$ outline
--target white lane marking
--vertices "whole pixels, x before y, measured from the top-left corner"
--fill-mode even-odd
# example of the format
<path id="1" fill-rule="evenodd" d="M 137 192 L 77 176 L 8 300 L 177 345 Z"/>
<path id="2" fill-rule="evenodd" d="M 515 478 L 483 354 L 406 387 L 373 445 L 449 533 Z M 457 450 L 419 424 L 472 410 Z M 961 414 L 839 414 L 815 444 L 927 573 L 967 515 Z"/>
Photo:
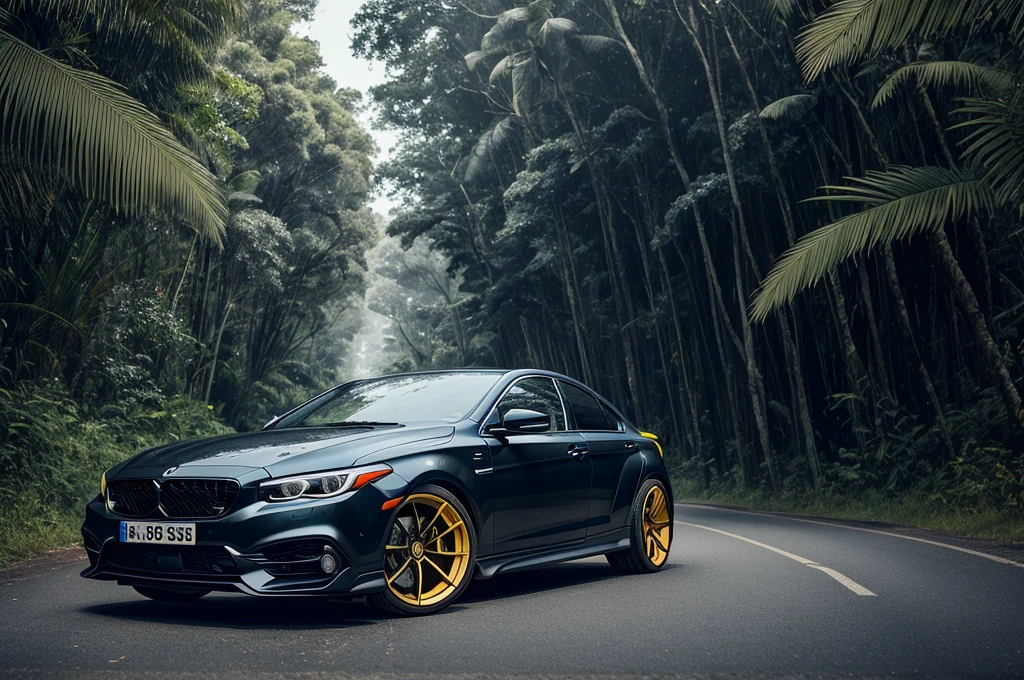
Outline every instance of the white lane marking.
<path id="1" fill-rule="evenodd" d="M 709 505 L 690 503 L 676 503 L 680 505 L 706 508 L 721 511 L 762 516 L 820 525 L 838 528 L 865 532 L 908 540 L 948 549 L 983 558 L 1005 565 L 1024 568 L 1024 563 L 970 549 L 936 541 L 879 530 L 845 525 L 839 523 L 791 517 L 783 515 L 753 511 L 735 509 Z"/>
<path id="2" fill-rule="evenodd" d="M 711 527 L 675 520 L 675 523 L 687 526 L 706 530 L 724 535 L 728 537 L 742 541 L 770 551 L 809 567 L 816 569 L 826 574 L 856 594 L 862 596 L 876 596 L 876 594 L 840 573 L 832 569 L 820 565 L 808 559 L 755 540 L 742 536 Z"/>
<path id="3" fill-rule="evenodd" d="M 858 595 L 863 596 L 876 596 L 876 594 L 840 573 L 830 568 L 812 563 L 805 565 L 825 573 Z"/>

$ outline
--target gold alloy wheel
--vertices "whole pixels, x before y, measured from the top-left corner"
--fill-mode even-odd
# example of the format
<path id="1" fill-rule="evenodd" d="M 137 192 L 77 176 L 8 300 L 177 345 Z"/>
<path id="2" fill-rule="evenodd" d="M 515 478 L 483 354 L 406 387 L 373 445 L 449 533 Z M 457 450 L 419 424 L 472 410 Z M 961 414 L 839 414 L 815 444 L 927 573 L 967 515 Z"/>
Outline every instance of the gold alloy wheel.
<path id="1" fill-rule="evenodd" d="M 470 532 L 459 511 L 443 498 L 429 493 L 419 493 L 409 497 L 399 511 L 392 526 L 385 549 L 384 570 L 389 591 L 406 604 L 425 607 L 441 602 L 451 595 L 466 578 L 470 560 Z"/>
<path id="2" fill-rule="evenodd" d="M 654 485 L 648 492 L 643 504 L 643 535 L 646 555 L 656 567 L 660 567 L 667 559 L 669 551 L 671 532 L 669 511 L 665 494 L 660 486 Z"/>

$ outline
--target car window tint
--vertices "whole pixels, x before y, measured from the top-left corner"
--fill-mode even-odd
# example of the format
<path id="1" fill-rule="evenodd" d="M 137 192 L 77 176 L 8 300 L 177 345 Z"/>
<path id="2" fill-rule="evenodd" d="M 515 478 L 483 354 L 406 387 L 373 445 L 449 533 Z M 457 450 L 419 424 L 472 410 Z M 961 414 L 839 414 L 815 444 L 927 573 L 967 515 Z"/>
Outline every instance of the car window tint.
<path id="1" fill-rule="evenodd" d="M 502 398 L 490 419 L 488 424 L 496 424 L 501 417 L 511 409 L 515 408 L 532 410 L 550 415 L 552 427 L 549 431 L 566 429 L 564 414 L 560 398 L 556 390 L 553 380 L 549 378 L 533 377 L 518 381 L 512 387 Z"/>
<path id="2" fill-rule="evenodd" d="M 318 426 L 355 421 L 413 422 L 422 421 L 438 421 L 455 422 L 461 419 L 474 408 L 501 377 L 498 372 L 461 372 L 454 371 L 392 376 L 355 382 L 329 392 L 279 421 L 274 427 Z"/>
<path id="3" fill-rule="evenodd" d="M 622 421 L 611 407 L 603 401 L 599 401 L 606 418 L 610 421 L 612 429 L 617 431 L 623 429 L 623 425 Z"/>
<path id="4" fill-rule="evenodd" d="M 619 428 L 594 397 L 586 392 L 570 384 L 560 381 L 560 385 L 563 394 L 570 406 L 575 417 L 576 429 L 586 431 L 615 431 Z"/>

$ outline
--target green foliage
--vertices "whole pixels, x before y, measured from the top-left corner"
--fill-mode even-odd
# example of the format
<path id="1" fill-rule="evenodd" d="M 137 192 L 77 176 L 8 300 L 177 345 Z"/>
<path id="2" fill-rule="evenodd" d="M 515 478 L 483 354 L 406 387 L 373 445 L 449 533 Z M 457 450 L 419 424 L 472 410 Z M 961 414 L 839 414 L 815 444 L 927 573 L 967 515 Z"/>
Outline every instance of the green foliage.
<path id="1" fill-rule="evenodd" d="M 970 134 L 965 138 L 963 156 L 972 164 L 985 170 L 984 179 L 1003 203 L 1016 204 L 1020 214 L 1024 216 L 1024 97 L 1017 91 L 1006 101 L 999 100 L 965 99 L 955 113 L 972 115 L 970 120 L 955 127 L 970 130 Z"/>
<path id="2" fill-rule="evenodd" d="M 970 172 L 937 168 L 898 168 L 885 173 L 870 172 L 865 178 L 848 178 L 850 186 L 828 186 L 824 189 L 846 193 L 807 199 L 837 203 L 856 202 L 869 206 L 866 210 L 842 218 L 803 237 L 775 263 L 754 297 L 751 307 L 751 319 L 762 322 L 770 312 L 792 301 L 799 292 L 813 286 L 846 259 L 876 247 L 879 243 L 901 240 L 917 233 L 942 229 L 947 223 L 978 215 L 992 214 L 997 203 L 988 186 Z"/>
<path id="3" fill-rule="evenodd" d="M 163 395 L 178 393 L 182 388 L 184 376 L 174 369 L 187 363 L 191 357 L 195 342 L 179 319 L 168 310 L 164 295 L 145 281 L 134 284 L 116 284 L 104 297 L 101 315 L 92 330 L 84 369 L 85 393 L 89 395 L 91 403 L 99 405 L 124 402 L 152 405 L 163 401 Z"/>
<path id="4" fill-rule="evenodd" d="M 805 80 L 811 83 L 831 68 L 850 65 L 866 57 L 875 56 L 887 50 L 895 50 L 914 37 L 930 38 L 950 31 L 960 26 L 978 4 L 975 0 L 839 0 L 822 13 L 800 33 L 796 50 L 797 59 L 801 64 Z"/>
<path id="5" fill-rule="evenodd" d="M 222 192 L 216 181 L 165 129 L 154 115 L 104 76 L 67 65 L 37 50 L 6 31 L 0 30 L 0 105 L 5 111 L 4 139 L 24 158 L 32 162 L 53 164 L 74 181 L 88 197 L 104 200 L 124 214 L 137 215 L 155 204 L 194 223 L 196 228 L 214 240 L 219 239 L 226 213 Z"/>
<path id="6" fill-rule="evenodd" d="M 0 518 L 0 566 L 44 548 L 55 547 L 76 541 L 85 503 L 97 494 L 101 472 L 141 450 L 157 444 L 203 436 L 227 433 L 233 431 L 219 422 L 210 407 L 184 398 L 165 400 L 146 406 L 131 402 L 109 406 L 94 414 L 86 413 L 56 381 L 37 383 L 20 382 L 10 389 L 0 389 L 0 502 L 5 509 Z"/>
<path id="7" fill-rule="evenodd" d="M 814 108 L 818 101 L 818 96 L 811 94 L 796 94 L 784 97 L 770 104 L 760 111 L 759 115 L 763 118 L 770 120 L 777 120 L 785 118 L 801 118 Z"/>
<path id="8" fill-rule="evenodd" d="M 873 108 L 879 107 L 891 99 L 899 88 L 915 81 L 928 88 L 951 87 L 971 91 L 984 86 L 999 93 L 1008 91 L 1015 86 L 1016 76 L 1012 72 L 963 61 L 935 61 L 911 63 L 901 67 L 888 76 L 879 88 L 872 104 Z"/>

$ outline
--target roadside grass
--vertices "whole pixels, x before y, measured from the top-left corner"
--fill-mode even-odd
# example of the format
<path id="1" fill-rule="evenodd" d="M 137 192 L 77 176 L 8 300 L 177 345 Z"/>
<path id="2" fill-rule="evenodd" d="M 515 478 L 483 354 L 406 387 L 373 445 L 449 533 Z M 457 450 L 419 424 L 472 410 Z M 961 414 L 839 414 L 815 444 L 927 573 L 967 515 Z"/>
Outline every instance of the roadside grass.
<path id="1" fill-rule="evenodd" d="M 142 450 L 159 444 L 234 431 L 219 422 L 209 406 L 183 398 L 176 398 L 153 404 L 122 404 L 105 408 L 102 413 L 84 413 L 63 389 L 52 383 L 46 384 L 20 384 L 10 390 L 0 389 L 0 569 L 48 550 L 81 543 L 80 529 L 86 503 L 99 493 L 100 477 L 104 471 Z"/>
<path id="2" fill-rule="evenodd" d="M 683 479 L 673 479 L 673 488 L 676 501 L 730 506 L 747 509 L 808 515 L 834 519 L 881 522 L 930 530 L 954 536 L 985 539 L 1008 543 L 1024 543 L 1024 515 L 1012 508 L 958 507 L 946 504 L 927 494 L 908 494 L 892 496 L 870 491 L 850 496 L 824 492 L 799 496 L 773 496 L 758 490 L 746 491 L 716 489 L 704 492 L 693 482 Z"/>
<path id="3" fill-rule="evenodd" d="M 81 543 L 80 527 L 84 516 L 84 502 L 77 508 L 69 510 L 49 507 L 39 502 L 38 498 L 28 498 L 10 505 L 5 506 L 0 521 L 0 570 L 5 568 L 16 562 L 51 550 Z"/>

